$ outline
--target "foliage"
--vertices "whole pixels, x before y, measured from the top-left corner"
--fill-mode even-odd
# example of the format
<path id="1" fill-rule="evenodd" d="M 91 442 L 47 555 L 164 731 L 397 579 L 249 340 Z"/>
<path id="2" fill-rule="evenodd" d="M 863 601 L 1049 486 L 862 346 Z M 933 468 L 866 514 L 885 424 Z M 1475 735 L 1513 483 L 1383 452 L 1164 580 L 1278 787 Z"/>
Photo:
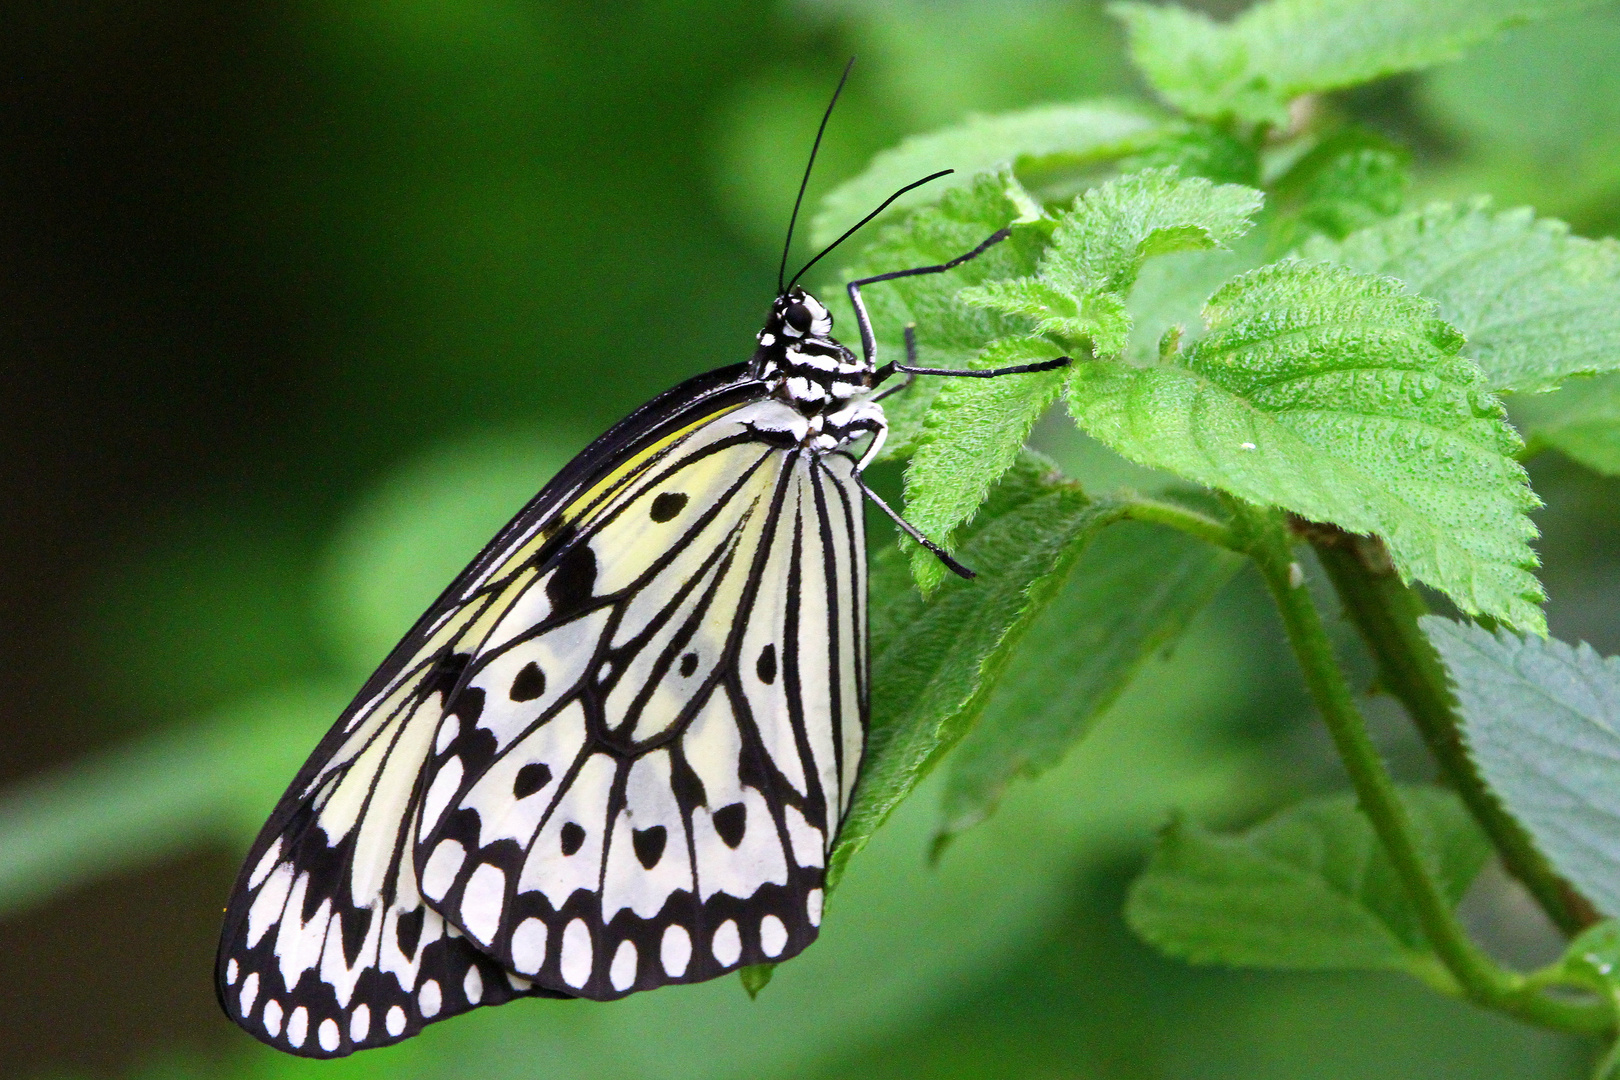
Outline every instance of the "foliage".
<path id="1" fill-rule="evenodd" d="M 1214 835 L 1178 819 L 1162 831 L 1149 866 L 1133 887 L 1126 912 L 1133 929 L 1164 952 L 1195 962 L 1314 970 L 1395 968 L 1431 979 L 1438 968 L 1398 875 L 1351 795 L 1334 795 L 1296 804 L 1258 826 L 1235 836 Z M 1415 787 L 1401 792 L 1430 868 L 1451 903 L 1458 903 L 1489 855 L 1489 845 L 1454 794 L 1437 788 Z"/>
<path id="2" fill-rule="evenodd" d="M 1554 866 L 1605 914 L 1620 912 L 1620 846 L 1615 822 L 1620 819 L 1613 769 L 1620 756 L 1620 657 L 1602 658 L 1584 643 L 1573 647 L 1555 639 L 1523 639 L 1504 630 L 1494 632 L 1430 615 L 1422 625 L 1445 662 L 1457 694 L 1469 749 L 1490 786 L 1531 833 Z"/>

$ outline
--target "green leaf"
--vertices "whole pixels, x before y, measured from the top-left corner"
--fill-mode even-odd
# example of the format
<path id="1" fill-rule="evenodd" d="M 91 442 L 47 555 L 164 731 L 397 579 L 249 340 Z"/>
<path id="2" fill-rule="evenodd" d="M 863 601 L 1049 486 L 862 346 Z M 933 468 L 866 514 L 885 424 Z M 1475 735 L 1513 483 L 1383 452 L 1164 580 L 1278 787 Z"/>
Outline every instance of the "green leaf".
<path id="1" fill-rule="evenodd" d="M 1620 244 L 1612 239 L 1595 241 L 1572 236 L 1562 222 L 1535 218 L 1530 209 L 1492 211 L 1484 200 L 1463 204 L 1440 204 L 1364 229 L 1337 245 L 1321 239 L 1305 245 L 1305 257 L 1339 262 L 1365 272 L 1389 274 L 1402 280 L 1412 291 L 1437 301 L 1442 316 L 1467 335 L 1469 353 L 1479 362 L 1491 390 L 1550 390 L 1572 374 L 1620 370 Z"/>
<path id="2" fill-rule="evenodd" d="M 1516 396 L 1509 400 L 1511 415 L 1524 433 L 1532 453 L 1546 446 L 1556 449 L 1591 469 L 1606 475 L 1620 475 L 1620 373 L 1591 378 L 1573 378 L 1554 393 Z"/>
<path id="3" fill-rule="evenodd" d="M 1137 934 L 1167 954 L 1193 962 L 1280 969 L 1398 969 L 1429 978 L 1437 969 L 1397 874 L 1351 794 L 1342 794 L 1306 801 L 1239 835 L 1222 837 L 1177 820 L 1163 832 L 1147 869 L 1130 889 L 1126 919 Z M 1490 854 L 1490 845 L 1455 794 L 1439 788 L 1413 786 L 1400 790 L 1421 853 L 1448 900 L 1457 903 Z"/>
<path id="4" fill-rule="evenodd" d="M 940 836 L 943 840 L 977 824 L 991 814 L 1014 777 L 1034 777 L 1057 764 L 1064 754 L 1087 734 L 1149 658 L 1176 642 L 1189 622 L 1243 565 L 1242 557 L 1169 529 L 1122 521 L 1102 531 L 1085 549 L 1062 592 L 1034 623 L 994 691 L 983 716 L 951 757 Z"/>
<path id="5" fill-rule="evenodd" d="M 828 866 L 829 890 L 836 883 L 850 857 L 861 848 L 892 811 L 972 727 L 1022 635 L 1059 590 L 1090 532 L 1109 519 L 1110 506 L 1089 501 L 1077 486 L 1061 481 L 1047 460 L 1027 453 L 992 493 L 976 518 L 961 530 L 960 558 L 980 574 L 972 582 L 953 578 L 925 599 L 911 583 L 905 558 L 892 547 L 873 561 L 870 627 L 872 667 L 871 725 L 858 788 Z"/>
<path id="6" fill-rule="evenodd" d="M 994 339 L 1028 332 L 1030 320 L 995 313 L 959 302 L 956 294 L 965 287 L 988 281 L 1032 274 L 1052 228 L 1008 171 L 975 177 L 971 187 L 948 192 L 939 204 L 913 212 L 902 221 L 883 228 L 846 278 L 865 277 L 896 270 L 943 263 L 970 251 L 1002 227 L 1011 227 L 1011 237 L 950 272 L 881 283 L 863 291 L 878 343 L 880 363 L 904 357 L 904 327 L 914 322 L 921 364 L 951 370 L 970 367 L 983 347 Z M 883 403 L 891 427 L 883 457 L 904 457 L 911 452 L 931 402 L 949 379 L 921 378 Z M 839 317 L 850 325 L 852 314 Z"/>
<path id="7" fill-rule="evenodd" d="M 1203 177 L 1218 183 L 1235 183 L 1258 187 L 1261 181 L 1261 162 L 1257 147 L 1250 141 L 1237 137 L 1227 125 L 1193 119 L 1179 121 L 1166 126 L 1141 152 L 1121 160 L 1118 168 L 1122 174 L 1151 169 L 1173 168 L 1183 175 Z"/>
<path id="8" fill-rule="evenodd" d="M 963 291 L 962 300 L 1008 314 L 1036 318 L 1038 332 L 1054 333 L 1076 345 L 1089 339 L 1096 351 L 1107 356 L 1124 350 L 1131 325 L 1122 301 L 1149 256 L 1222 247 L 1247 232 L 1264 199 L 1257 190 L 1234 184 L 1216 185 L 1200 177 L 1182 178 L 1170 169 L 1143 171 L 1110 181 L 1078 197 L 1073 208 L 1059 217 L 1050 248 L 1041 258 L 1038 279 L 989 284 Z"/>
<path id="9" fill-rule="evenodd" d="M 1203 117 L 1230 117 L 1282 126 L 1288 122 L 1288 103 L 1299 95 L 1351 86 L 1405 71 L 1417 70 L 1454 59 L 1509 25 L 1586 5 L 1576 0 L 1387 0 L 1371 6 L 1363 0 L 1272 0 L 1252 6 L 1224 25 L 1199 12 L 1179 7 L 1131 3 L 1113 3 L 1108 9 L 1125 24 L 1132 58 L 1164 100 L 1190 114 Z"/>
<path id="10" fill-rule="evenodd" d="M 1527 638 L 1427 615 L 1420 623 L 1446 664 L 1461 708 L 1467 745 L 1484 778 L 1511 813 L 1524 825 L 1553 866 L 1607 915 L 1620 914 L 1620 657 L 1603 658 L 1584 643 L 1574 647 L 1555 639 Z"/>
<path id="11" fill-rule="evenodd" d="M 825 245 L 904 185 L 941 169 L 955 169 L 955 173 L 900 198 L 895 207 L 918 206 L 937 200 L 942 190 L 972 186 L 978 173 L 1006 168 L 1032 169 L 1075 168 L 1116 159 L 1151 142 L 1160 120 L 1141 106 L 1123 102 L 1097 101 L 1074 104 L 1048 106 L 997 115 L 973 116 L 960 125 L 908 138 L 895 148 L 878 153 L 864 172 L 834 189 L 826 197 L 813 225 L 812 238 L 816 245 Z"/>
<path id="12" fill-rule="evenodd" d="M 1279 203 L 1293 211 L 1298 227 L 1339 240 L 1360 229 L 1376 225 L 1401 211 L 1409 181 L 1410 154 L 1402 147 L 1367 129 L 1349 125 L 1327 136 L 1295 163 L 1273 186 Z"/>
<path id="13" fill-rule="evenodd" d="M 1262 503 L 1386 539 L 1399 571 L 1445 592 L 1465 611 L 1485 613 L 1539 633 L 1544 626 L 1527 510 L 1538 504 L 1517 461 L 1518 440 L 1472 364 L 1457 356 L 1461 335 L 1436 317 L 1432 303 L 1404 292 L 1396 282 L 1330 266 L 1286 262 L 1251 271 L 1219 290 L 1204 309 L 1209 331 L 1183 358 L 1149 368 L 1100 359 L 1073 367 L 1068 401 L 1080 427 L 1130 460 Z"/>
<path id="14" fill-rule="evenodd" d="M 1016 461 L 1033 425 L 1062 390 L 1065 372 L 1058 370 L 986 379 L 946 378 L 927 414 L 905 477 L 907 520 L 927 537 L 950 549 L 953 531 L 976 511 L 994 485 Z M 1014 337 L 994 342 L 973 364 L 979 369 L 1043 361 L 1061 354 L 1048 340 L 1031 337 Z M 945 572 L 937 557 L 919 545 L 911 544 L 913 570 L 920 586 L 927 592 L 938 586 Z"/>
<path id="15" fill-rule="evenodd" d="M 757 998 L 759 993 L 771 982 L 777 964 L 773 962 L 767 962 L 741 968 L 738 973 L 743 986 L 751 999 Z"/>

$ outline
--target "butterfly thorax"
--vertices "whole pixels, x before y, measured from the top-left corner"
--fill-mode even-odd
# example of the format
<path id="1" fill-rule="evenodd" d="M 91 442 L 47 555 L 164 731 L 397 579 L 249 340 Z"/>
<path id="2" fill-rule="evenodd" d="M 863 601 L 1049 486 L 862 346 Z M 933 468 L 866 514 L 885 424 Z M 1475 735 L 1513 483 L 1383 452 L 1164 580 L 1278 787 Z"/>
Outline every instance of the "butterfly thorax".
<path id="1" fill-rule="evenodd" d="M 766 384 L 770 397 L 791 407 L 806 421 L 803 442 L 807 448 L 824 451 L 835 449 L 875 430 L 874 424 L 881 425 L 881 408 L 864 399 L 873 386 L 874 366 L 831 336 L 832 316 L 822 303 L 803 290 L 793 286 L 776 299 L 763 329 L 757 335 L 759 344 L 752 361 L 755 376 Z"/>

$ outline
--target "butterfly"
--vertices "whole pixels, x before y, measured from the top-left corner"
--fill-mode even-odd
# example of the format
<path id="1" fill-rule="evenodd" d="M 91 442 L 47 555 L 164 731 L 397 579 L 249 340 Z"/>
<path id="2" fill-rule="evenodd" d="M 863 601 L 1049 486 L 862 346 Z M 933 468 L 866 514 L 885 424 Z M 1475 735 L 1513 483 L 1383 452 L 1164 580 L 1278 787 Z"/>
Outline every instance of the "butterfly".
<path id="1" fill-rule="evenodd" d="M 526 996 L 607 999 L 792 957 L 812 942 L 821 922 L 825 867 L 857 782 L 869 719 L 864 500 L 870 499 L 961 576 L 973 576 L 879 499 L 861 477 L 887 434 L 879 387 L 895 374 L 991 377 L 1062 367 L 1068 358 L 998 369 L 954 371 L 918 367 L 914 333 L 905 331 L 907 362 L 881 365 L 861 289 L 887 280 L 948 271 L 1006 238 L 1005 229 L 953 261 L 849 282 L 861 354 L 832 338 L 832 314 L 797 282 L 809 268 L 904 193 L 945 173 L 905 186 L 785 282 L 786 246 L 775 299 L 750 360 L 695 377 L 643 405 L 587 447 L 502 529 L 408 632 L 311 754 L 251 847 L 228 904 L 216 966 L 216 988 L 225 1013 L 257 1038 L 291 1054 L 328 1058 L 399 1041 L 448 1016 Z"/>

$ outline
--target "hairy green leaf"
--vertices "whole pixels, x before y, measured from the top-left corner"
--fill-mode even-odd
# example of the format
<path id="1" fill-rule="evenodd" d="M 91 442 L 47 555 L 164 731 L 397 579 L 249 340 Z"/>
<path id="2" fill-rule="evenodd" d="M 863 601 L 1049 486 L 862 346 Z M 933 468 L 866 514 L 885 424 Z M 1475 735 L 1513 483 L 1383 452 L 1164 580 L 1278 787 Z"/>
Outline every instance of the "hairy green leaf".
<path id="1" fill-rule="evenodd" d="M 1130 460 L 1317 520 L 1384 537 L 1401 573 L 1446 592 L 1463 610 L 1487 613 L 1538 633 L 1544 627 L 1527 511 L 1538 503 L 1514 457 L 1520 443 L 1472 363 L 1457 356 L 1462 336 L 1436 317 L 1433 303 L 1403 292 L 1398 283 L 1332 266 L 1285 262 L 1251 271 L 1219 290 L 1205 308 L 1209 332 L 1182 357 L 1148 368 L 1102 359 L 1073 367 L 1068 401 L 1080 427 Z"/>
<path id="2" fill-rule="evenodd" d="M 985 379 L 947 378 L 934 399 L 906 471 L 906 519 L 940 546 L 951 547 L 953 530 L 975 513 L 993 486 L 1016 461 L 1033 425 L 1062 390 L 1065 372 L 1058 370 Z M 1044 361 L 1061 355 L 1050 341 L 1036 337 L 1003 338 L 986 349 L 972 366 L 980 369 Z M 937 587 L 946 571 L 936 557 L 918 544 L 911 547 L 914 574 L 925 592 Z"/>
<path id="3" fill-rule="evenodd" d="M 1606 914 L 1620 914 L 1620 657 L 1603 658 L 1584 643 L 1574 647 L 1555 639 L 1524 638 L 1428 615 L 1421 625 L 1447 666 L 1463 716 L 1466 743 L 1483 776 L 1507 808 L 1525 826 L 1554 867 Z"/>
<path id="4" fill-rule="evenodd" d="M 1221 247 L 1246 233 L 1263 200 L 1259 191 L 1236 184 L 1216 185 L 1200 177 L 1180 178 L 1173 169 L 1143 171 L 1110 181 L 1078 197 L 1072 209 L 1059 216 L 1050 247 L 1041 258 L 1038 278 L 992 283 L 963 291 L 961 298 L 967 303 L 1036 319 L 1037 330 L 1077 343 L 1089 339 L 1096 352 L 1110 356 L 1125 349 L 1131 324 L 1123 302 L 1148 256 Z"/>
<path id="5" fill-rule="evenodd" d="M 1524 433 L 1531 451 L 1550 446 L 1593 470 L 1608 475 L 1620 475 L 1620 373 L 1592 378 L 1573 378 L 1552 394 L 1514 395 L 1509 402 L 1510 412 Z"/>
<path id="6" fill-rule="evenodd" d="M 858 788 L 828 867 L 829 888 L 835 884 L 849 858 L 863 846 L 887 816 L 974 724 L 1020 637 L 1062 585 L 1088 534 L 1107 519 L 1108 506 L 1089 501 L 1075 485 L 1062 481 L 1046 459 L 1027 453 L 991 494 L 977 517 L 961 530 L 960 559 L 980 573 L 972 582 L 953 578 L 925 599 L 910 582 L 906 559 L 891 548 L 873 562 L 870 626 L 872 667 L 871 725 Z"/>
<path id="7" fill-rule="evenodd" d="M 1032 274 L 1052 228 L 1008 172 L 979 175 L 969 188 L 951 191 L 935 206 L 926 207 L 881 230 L 876 241 L 865 248 L 847 278 L 865 277 L 896 270 L 945 263 L 973 249 L 1001 228 L 1011 227 L 1011 237 L 950 272 L 879 283 L 862 291 L 879 345 L 880 363 L 904 358 L 904 327 L 914 322 L 920 362 L 925 366 L 953 369 L 970 367 L 983 347 L 996 338 L 1028 332 L 1030 320 L 960 303 L 956 295 L 963 287 L 999 279 Z M 918 378 L 909 388 L 885 400 L 884 407 L 891 426 L 884 457 L 905 457 L 913 448 L 929 407 L 947 379 Z"/>
<path id="8" fill-rule="evenodd" d="M 1277 182 L 1274 188 L 1278 202 L 1293 213 L 1297 229 L 1340 239 L 1360 229 L 1380 223 L 1401 211 L 1409 181 L 1409 152 L 1376 133 L 1353 125 L 1332 133 L 1306 153 Z"/>
<path id="9" fill-rule="evenodd" d="M 1111 4 L 1109 10 L 1125 24 L 1133 60 L 1164 99 L 1189 114 L 1204 117 L 1234 116 L 1246 121 L 1286 125 L 1289 101 L 1300 95 L 1350 86 L 1401 72 L 1417 70 L 1460 57 L 1466 49 L 1512 24 L 1587 5 L 1580 0 L 1384 0 L 1374 5 L 1361 0 L 1270 0 L 1251 6 L 1230 22 L 1218 23 L 1205 14 L 1184 8 L 1133 2 Z"/>
<path id="10" fill-rule="evenodd" d="M 1305 257 L 1339 262 L 1366 272 L 1390 274 L 1439 304 L 1441 315 L 1467 335 L 1468 351 L 1482 367 L 1491 390 L 1551 390 L 1569 375 L 1620 370 L 1620 243 L 1610 239 L 1595 241 L 1572 236 L 1562 222 L 1536 218 L 1529 209 L 1494 211 L 1482 200 L 1464 204 L 1439 204 L 1360 231 L 1337 245 L 1321 239 L 1305 245 Z"/>
<path id="11" fill-rule="evenodd" d="M 1080 167 L 1117 158 L 1151 142 L 1161 121 L 1141 106 L 1122 102 L 1095 101 L 1076 104 L 1047 106 L 1003 114 L 973 116 L 960 125 L 908 138 L 895 148 L 877 154 L 865 171 L 827 194 L 814 223 L 812 238 L 817 245 L 827 244 L 904 185 L 941 169 L 955 169 L 955 173 L 900 198 L 895 207 L 919 206 L 938 199 L 941 189 L 972 186 L 976 174 L 1000 168 Z"/>
<path id="12" fill-rule="evenodd" d="M 1351 794 L 1308 800 L 1241 834 L 1222 837 L 1177 820 L 1162 833 L 1149 866 L 1130 891 L 1126 919 L 1140 936 L 1167 954 L 1193 962 L 1282 969 L 1405 969 L 1422 977 L 1436 968 L 1397 874 Z M 1490 845 L 1453 792 L 1433 787 L 1407 787 L 1400 790 L 1420 851 L 1447 898 L 1455 905 L 1489 856 Z"/>
<path id="13" fill-rule="evenodd" d="M 942 840 L 976 825 L 993 811 L 1014 777 L 1035 777 L 1057 763 L 1092 727 L 1151 656 L 1175 643 L 1189 622 L 1242 565 L 1242 557 L 1169 529 L 1126 521 L 1099 532 L 1080 557 L 1064 589 L 1034 623 L 995 690 L 981 719 L 951 757 L 940 833 Z"/>

